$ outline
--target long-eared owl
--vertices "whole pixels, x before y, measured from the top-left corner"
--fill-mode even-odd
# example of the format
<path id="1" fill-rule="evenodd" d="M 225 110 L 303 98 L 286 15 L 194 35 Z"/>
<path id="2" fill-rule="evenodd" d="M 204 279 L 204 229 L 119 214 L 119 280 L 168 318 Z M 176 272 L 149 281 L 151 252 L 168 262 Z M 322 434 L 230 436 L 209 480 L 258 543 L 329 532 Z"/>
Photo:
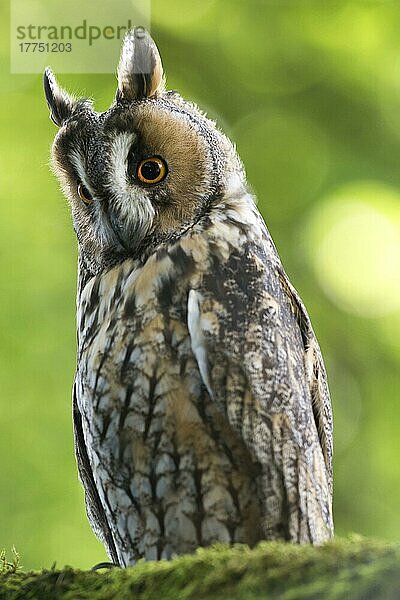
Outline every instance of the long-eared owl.
<path id="1" fill-rule="evenodd" d="M 118 68 L 118 88 L 114 102 L 106 112 L 97 113 L 88 99 L 76 99 L 61 88 L 49 68 L 45 70 L 44 85 L 51 118 L 59 128 L 52 149 L 53 165 L 70 205 L 79 248 L 77 306 L 78 353 L 73 395 L 73 410 L 76 456 L 90 524 L 114 562 L 127 567 L 142 557 L 151 560 L 166 558 L 217 542 L 255 544 L 261 540 L 281 539 L 301 543 L 321 543 L 332 537 L 332 415 L 324 365 L 305 307 L 287 277 L 270 236 L 247 185 L 243 166 L 230 140 L 194 105 L 174 91 L 166 91 L 162 64 L 156 45 L 147 33 L 138 28 L 126 34 Z"/>

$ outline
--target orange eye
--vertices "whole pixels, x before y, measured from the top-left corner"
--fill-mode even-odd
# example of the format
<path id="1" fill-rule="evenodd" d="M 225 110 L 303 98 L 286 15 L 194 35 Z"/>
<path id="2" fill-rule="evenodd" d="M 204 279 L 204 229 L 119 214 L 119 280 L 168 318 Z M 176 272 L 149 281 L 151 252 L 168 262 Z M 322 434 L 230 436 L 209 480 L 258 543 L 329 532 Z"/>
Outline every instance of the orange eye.
<path id="1" fill-rule="evenodd" d="M 77 192 L 79 197 L 84 203 L 89 204 L 93 199 L 92 195 L 90 193 L 86 187 L 81 183 L 79 183 L 77 188 Z"/>
<path id="2" fill-rule="evenodd" d="M 151 157 L 145 159 L 141 161 L 137 169 L 137 178 L 142 182 L 148 184 L 153 184 L 157 183 L 161 181 L 166 177 L 167 173 L 167 167 L 165 162 L 161 159 L 157 157 Z"/>

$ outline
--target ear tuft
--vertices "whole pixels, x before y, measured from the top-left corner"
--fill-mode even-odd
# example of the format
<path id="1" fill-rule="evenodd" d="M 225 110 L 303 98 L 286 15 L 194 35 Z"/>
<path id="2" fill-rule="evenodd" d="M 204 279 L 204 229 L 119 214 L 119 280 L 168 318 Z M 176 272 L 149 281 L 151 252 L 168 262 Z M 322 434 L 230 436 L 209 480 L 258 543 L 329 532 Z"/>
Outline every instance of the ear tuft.
<path id="1" fill-rule="evenodd" d="M 67 118 L 71 115 L 73 108 L 77 101 L 64 90 L 60 88 L 54 75 L 50 68 L 46 67 L 44 74 L 44 89 L 45 95 L 50 112 L 50 118 L 59 128 Z"/>
<path id="2" fill-rule="evenodd" d="M 157 47 L 151 37 L 141 26 L 130 30 L 125 36 L 123 43 L 118 69 L 118 89 L 117 98 L 129 101 L 155 97 L 164 91 L 165 87 L 165 83 L 163 69 L 160 55 Z"/>

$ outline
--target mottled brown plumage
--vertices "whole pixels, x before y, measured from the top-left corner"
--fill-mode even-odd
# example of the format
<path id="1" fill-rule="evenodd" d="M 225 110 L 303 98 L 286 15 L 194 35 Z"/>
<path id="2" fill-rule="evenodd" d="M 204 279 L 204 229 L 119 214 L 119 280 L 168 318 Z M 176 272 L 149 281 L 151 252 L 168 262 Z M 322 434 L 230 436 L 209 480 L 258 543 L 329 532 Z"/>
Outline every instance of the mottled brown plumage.
<path id="1" fill-rule="evenodd" d="M 269 234 L 247 188 L 243 168 L 230 141 L 198 109 L 175 93 L 165 92 L 162 67 L 156 47 L 148 35 L 138 38 L 131 31 L 125 41 L 119 68 L 119 88 L 115 102 L 106 113 L 95 113 L 87 100 L 76 100 L 59 88 L 49 69 L 45 75 L 46 95 L 53 119 L 60 127 L 53 146 L 53 163 L 70 203 L 79 245 L 78 324 L 78 355 L 74 394 L 74 424 L 77 459 L 91 525 L 115 563 L 131 565 L 139 558 L 161 559 L 216 542 L 241 542 L 253 545 L 262 539 L 284 539 L 296 542 L 322 543 L 332 535 L 332 418 L 324 365 L 306 310 L 286 275 Z M 153 184 L 140 180 L 143 160 L 147 174 L 166 166 L 162 179 Z"/>

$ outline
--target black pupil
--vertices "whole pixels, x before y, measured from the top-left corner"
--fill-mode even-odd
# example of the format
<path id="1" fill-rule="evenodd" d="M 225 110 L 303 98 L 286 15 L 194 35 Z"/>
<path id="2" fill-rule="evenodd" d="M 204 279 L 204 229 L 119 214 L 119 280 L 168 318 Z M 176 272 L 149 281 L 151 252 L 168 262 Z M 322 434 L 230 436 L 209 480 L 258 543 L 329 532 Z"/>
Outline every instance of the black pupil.
<path id="1" fill-rule="evenodd" d="M 85 186 L 81 184 L 81 193 L 85 199 L 91 200 L 92 198 L 91 194 Z"/>
<path id="2" fill-rule="evenodd" d="M 154 161 L 147 161 L 141 165 L 141 173 L 142 177 L 150 181 L 157 179 L 160 174 L 161 170 L 161 166 L 158 162 Z"/>

